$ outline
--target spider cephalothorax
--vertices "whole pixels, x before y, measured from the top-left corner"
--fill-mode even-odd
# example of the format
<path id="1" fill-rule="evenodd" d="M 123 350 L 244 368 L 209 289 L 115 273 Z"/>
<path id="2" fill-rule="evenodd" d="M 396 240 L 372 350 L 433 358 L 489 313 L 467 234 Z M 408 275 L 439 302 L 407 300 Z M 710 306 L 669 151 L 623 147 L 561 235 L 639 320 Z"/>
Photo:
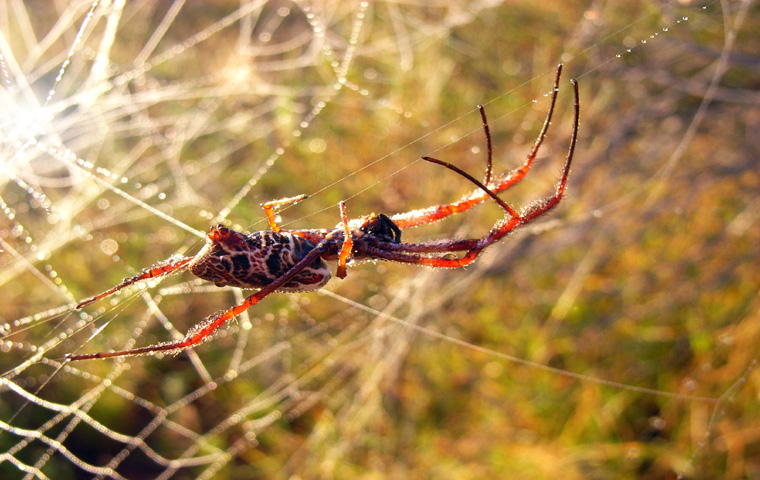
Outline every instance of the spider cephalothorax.
<path id="1" fill-rule="evenodd" d="M 575 98 L 574 119 L 571 141 L 561 178 L 553 195 L 536 202 L 519 213 L 496 195 L 520 181 L 528 172 L 545 137 L 555 107 L 562 65 L 557 70 L 551 102 L 543 127 L 523 166 L 493 179 L 491 138 L 484 110 L 479 107 L 487 142 L 487 166 L 483 183 L 454 165 L 429 157 L 423 159 L 454 171 L 475 185 L 477 189 L 453 203 L 393 215 L 371 214 L 356 220 L 348 220 L 343 202 L 339 204 L 342 223 L 333 229 L 290 230 L 281 228 L 276 221 L 275 208 L 304 199 L 304 195 L 270 202 L 262 205 L 270 225 L 270 230 L 244 234 L 220 225 L 211 228 L 204 247 L 194 256 L 169 259 L 124 280 L 118 285 L 77 305 L 81 308 L 137 282 L 185 270 L 216 285 L 260 289 L 240 303 L 224 311 L 211 315 L 189 330 L 183 339 L 134 349 L 90 354 L 66 355 L 68 361 L 157 353 L 175 353 L 205 341 L 221 326 L 275 291 L 307 291 L 321 288 L 331 277 L 325 261 L 338 261 L 337 277 L 344 278 L 348 262 L 372 259 L 447 268 L 467 266 L 485 249 L 518 227 L 532 221 L 547 212 L 559 203 L 565 191 L 577 137 L 579 121 L 579 96 L 577 82 L 573 81 Z M 427 242 L 401 243 L 401 230 L 441 220 L 450 215 L 465 211 L 491 198 L 504 210 L 505 216 L 484 237 L 465 239 L 446 239 Z"/>
<path id="2" fill-rule="evenodd" d="M 401 230 L 386 214 L 378 214 L 372 213 L 358 229 L 361 234 L 368 235 L 384 242 L 395 243 L 401 243 Z"/>

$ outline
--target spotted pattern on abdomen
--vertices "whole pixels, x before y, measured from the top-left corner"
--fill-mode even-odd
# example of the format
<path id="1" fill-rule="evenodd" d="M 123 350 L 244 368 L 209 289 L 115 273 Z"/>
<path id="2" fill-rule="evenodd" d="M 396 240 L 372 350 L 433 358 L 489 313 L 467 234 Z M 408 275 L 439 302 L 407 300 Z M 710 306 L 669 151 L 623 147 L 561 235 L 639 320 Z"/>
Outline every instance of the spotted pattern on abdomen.
<path id="1" fill-rule="evenodd" d="M 217 286 L 230 286 L 242 288 L 262 288 L 283 275 L 307 254 L 317 246 L 311 241 L 292 234 L 282 232 L 260 231 L 245 235 L 218 224 L 207 238 L 207 243 L 195 258 L 189 265 L 190 272 L 198 277 L 212 282 Z M 318 289 L 325 285 L 330 278 L 330 270 L 321 258 L 317 257 L 314 261 L 281 287 L 279 291 L 306 291 Z"/>

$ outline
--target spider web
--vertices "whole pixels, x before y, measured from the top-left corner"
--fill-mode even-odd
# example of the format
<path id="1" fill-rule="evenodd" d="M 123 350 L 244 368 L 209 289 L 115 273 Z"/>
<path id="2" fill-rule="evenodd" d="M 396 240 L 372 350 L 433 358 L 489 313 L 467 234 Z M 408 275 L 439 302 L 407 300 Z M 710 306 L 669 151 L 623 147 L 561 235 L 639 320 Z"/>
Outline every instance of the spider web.
<path id="1" fill-rule="evenodd" d="M 353 2 L 26 2 L 7 1 L 0 12 L 2 167 L 0 178 L 0 293 L 2 317 L 0 400 L 0 478 L 495 478 L 507 471 L 515 478 L 751 478 L 760 474 L 757 431 L 760 231 L 758 106 L 757 6 L 752 2 L 586 2 L 582 4 L 482 1 L 449 3 Z M 127 348 L 177 338 L 202 318 L 243 299 L 240 290 L 215 288 L 184 274 L 137 286 L 79 312 L 75 303 L 164 258 L 196 252 L 209 225 L 221 222 L 241 231 L 267 228 L 259 203 L 306 192 L 310 198 L 281 212 L 283 224 L 294 229 L 337 225 L 337 201 L 346 199 L 350 216 L 399 212 L 453 200 L 471 187 L 451 172 L 414 160 L 424 154 L 446 159 L 471 172 L 483 171 L 484 140 L 475 104 L 485 103 L 491 125 L 497 173 L 520 165 L 540 127 L 557 59 L 566 62 L 556 116 L 535 167 L 522 183 L 502 196 L 513 205 L 525 205 L 550 193 L 569 141 L 572 105 L 569 77 L 581 82 L 582 125 L 569 194 L 553 214 L 498 243 L 467 269 L 445 271 L 382 263 L 351 266 L 348 278 L 313 294 L 273 294 L 199 347 L 175 357 L 143 357 L 62 364 L 64 353 Z M 404 232 L 406 240 L 480 236 L 500 217 L 499 207 L 483 206 L 444 222 Z"/>

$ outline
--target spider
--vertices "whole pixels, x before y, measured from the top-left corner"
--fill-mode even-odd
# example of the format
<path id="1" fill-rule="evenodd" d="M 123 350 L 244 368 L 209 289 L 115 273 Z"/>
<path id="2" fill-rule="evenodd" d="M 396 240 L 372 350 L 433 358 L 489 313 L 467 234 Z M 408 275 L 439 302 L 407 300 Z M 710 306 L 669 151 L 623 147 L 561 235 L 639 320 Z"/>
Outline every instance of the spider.
<path id="1" fill-rule="evenodd" d="M 275 215 L 276 208 L 303 200 L 305 195 L 267 202 L 262 205 L 271 229 L 245 234 L 219 224 L 211 228 L 201 249 L 195 256 L 173 257 L 146 269 L 98 295 L 82 301 L 76 307 L 80 309 L 139 281 L 160 277 L 185 270 L 220 287 L 227 286 L 258 290 L 240 303 L 226 310 L 209 316 L 189 330 L 183 339 L 126 350 L 80 354 L 66 354 L 66 361 L 73 361 L 161 353 L 175 354 L 208 340 L 217 329 L 275 291 L 303 292 L 316 290 L 324 286 L 332 275 L 324 261 L 337 261 L 337 277 L 345 278 L 347 263 L 375 259 L 435 267 L 456 268 L 468 265 L 487 247 L 493 244 L 517 227 L 531 222 L 557 205 L 564 194 L 578 134 L 579 120 L 579 94 L 577 81 L 571 79 L 574 89 L 574 120 L 570 144 L 561 177 L 553 194 L 526 207 L 519 214 L 496 194 L 518 183 L 528 172 L 548 131 L 556 101 L 562 67 L 561 63 L 557 69 L 551 101 L 543 126 L 523 166 L 492 179 L 492 149 L 490 132 L 484 108 L 478 105 L 487 142 L 487 162 L 484 180 L 481 182 L 452 164 L 430 157 L 422 157 L 426 161 L 441 165 L 465 178 L 478 188 L 453 203 L 433 206 L 390 216 L 372 213 L 357 219 L 348 220 L 344 202 L 339 203 L 341 222 L 333 229 L 285 230 L 278 225 Z M 463 212 L 492 198 L 506 214 L 484 237 L 467 239 L 449 239 L 412 243 L 401 243 L 401 232 L 406 229 L 435 222 L 453 214 Z M 465 252 L 457 258 L 453 252 Z"/>

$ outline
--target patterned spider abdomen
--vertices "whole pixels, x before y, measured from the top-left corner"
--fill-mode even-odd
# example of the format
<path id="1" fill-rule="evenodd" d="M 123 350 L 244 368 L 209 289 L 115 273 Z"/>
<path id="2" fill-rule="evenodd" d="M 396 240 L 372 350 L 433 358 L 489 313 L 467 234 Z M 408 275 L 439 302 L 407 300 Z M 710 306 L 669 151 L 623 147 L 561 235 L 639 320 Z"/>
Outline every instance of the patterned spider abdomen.
<path id="1" fill-rule="evenodd" d="M 204 247 L 188 265 L 189 271 L 198 277 L 213 282 L 217 287 L 230 286 L 242 288 L 262 288 L 283 275 L 300 260 L 316 247 L 312 241 L 292 234 L 263 231 L 245 234 L 230 229 L 222 225 L 218 225 L 210 230 Z M 317 257 L 312 263 L 301 271 L 292 279 L 279 288 L 280 291 L 306 291 L 319 289 L 329 281 L 331 274 L 329 269 L 322 259 Z"/>

